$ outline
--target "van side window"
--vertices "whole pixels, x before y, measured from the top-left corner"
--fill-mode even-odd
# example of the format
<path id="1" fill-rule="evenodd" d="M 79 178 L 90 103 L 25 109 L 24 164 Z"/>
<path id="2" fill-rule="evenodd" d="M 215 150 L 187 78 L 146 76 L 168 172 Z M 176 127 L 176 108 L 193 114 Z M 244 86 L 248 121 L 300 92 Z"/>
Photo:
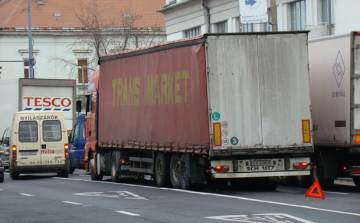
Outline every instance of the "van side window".
<path id="1" fill-rule="evenodd" d="M 19 124 L 19 141 L 22 142 L 37 142 L 38 140 L 38 126 L 36 121 L 21 121 Z"/>
<path id="2" fill-rule="evenodd" d="M 43 141 L 48 142 L 56 141 L 60 141 L 62 140 L 61 127 L 60 121 L 56 120 L 52 120 L 50 121 L 43 121 L 43 125 L 42 123 L 43 129 Z"/>

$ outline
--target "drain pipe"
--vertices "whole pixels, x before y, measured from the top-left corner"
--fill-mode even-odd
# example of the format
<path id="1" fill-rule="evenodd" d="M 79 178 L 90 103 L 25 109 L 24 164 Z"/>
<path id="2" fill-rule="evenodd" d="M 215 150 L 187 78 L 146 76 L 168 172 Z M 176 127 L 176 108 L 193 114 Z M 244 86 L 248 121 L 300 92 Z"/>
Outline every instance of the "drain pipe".
<path id="1" fill-rule="evenodd" d="M 207 33 L 211 33 L 210 20 L 210 9 L 205 5 L 204 0 L 201 0 L 201 4 L 203 7 L 207 12 L 207 25 L 208 25 L 207 29 Z"/>

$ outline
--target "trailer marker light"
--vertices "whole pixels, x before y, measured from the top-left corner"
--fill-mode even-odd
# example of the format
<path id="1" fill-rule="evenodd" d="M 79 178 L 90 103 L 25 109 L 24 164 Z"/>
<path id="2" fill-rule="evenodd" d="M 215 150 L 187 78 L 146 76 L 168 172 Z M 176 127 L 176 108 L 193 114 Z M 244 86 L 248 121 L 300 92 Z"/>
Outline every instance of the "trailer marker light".
<path id="1" fill-rule="evenodd" d="M 354 138 L 354 142 L 356 143 L 360 143 L 360 135 L 355 135 Z"/>
<path id="2" fill-rule="evenodd" d="M 229 170 L 229 166 L 227 165 L 220 165 L 215 167 L 215 171 L 220 172 L 228 172 Z"/>
<path id="3" fill-rule="evenodd" d="M 308 163 L 304 162 L 297 162 L 293 164 L 293 168 L 296 169 L 305 169 L 310 165 Z"/>
<path id="4" fill-rule="evenodd" d="M 17 148 L 14 144 L 12 147 L 12 158 L 15 159 L 17 158 Z"/>
<path id="5" fill-rule="evenodd" d="M 350 175 L 360 175 L 360 166 L 353 166 L 351 167 L 350 168 Z"/>
<path id="6" fill-rule="evenodd" d="M 343 170 L 347 170 L 347 169 L 346 165 L 344 168 L 343 166 Z"/>

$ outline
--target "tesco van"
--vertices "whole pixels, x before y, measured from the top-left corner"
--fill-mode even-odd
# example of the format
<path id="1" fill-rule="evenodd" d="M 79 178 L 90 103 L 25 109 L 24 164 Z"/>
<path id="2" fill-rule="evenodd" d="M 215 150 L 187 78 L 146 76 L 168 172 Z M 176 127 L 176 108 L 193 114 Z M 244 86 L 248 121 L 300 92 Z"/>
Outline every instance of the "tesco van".
<path id="1" fill-rule="evenodd" d="M 21 173 L 41 173 L 56 172 L 59 176 L 67 178 L 68 176 L 68 161 L 69 157 L 68 150 L 68 138 L 63 113 L 60 111 L 22 111 L 14 114 L 12 124 L 10 140 L 10 151 L 9 164 L 10 162 L 9 172 L 12 179 L 18 179 Z"/>

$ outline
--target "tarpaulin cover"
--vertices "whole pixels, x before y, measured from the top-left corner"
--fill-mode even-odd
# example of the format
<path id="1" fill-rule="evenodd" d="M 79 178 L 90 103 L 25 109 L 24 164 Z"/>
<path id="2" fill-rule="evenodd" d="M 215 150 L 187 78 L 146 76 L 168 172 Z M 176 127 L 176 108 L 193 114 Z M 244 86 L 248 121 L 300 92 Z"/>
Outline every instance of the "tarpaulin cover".
<path id="1" fill-rule="evenodd" d="M 99 95 L 100 99 L 99 114 L 99 143 L 111 143 L 133 141 L 145 143 L 166 143 L 194 145 L 209 144 L 209 119 L 208 115 L 205 55 L 204 45 L 197 45 L 189 46 L 155 52 L 141 55 L 100 62 L 100 74 Z"/>

